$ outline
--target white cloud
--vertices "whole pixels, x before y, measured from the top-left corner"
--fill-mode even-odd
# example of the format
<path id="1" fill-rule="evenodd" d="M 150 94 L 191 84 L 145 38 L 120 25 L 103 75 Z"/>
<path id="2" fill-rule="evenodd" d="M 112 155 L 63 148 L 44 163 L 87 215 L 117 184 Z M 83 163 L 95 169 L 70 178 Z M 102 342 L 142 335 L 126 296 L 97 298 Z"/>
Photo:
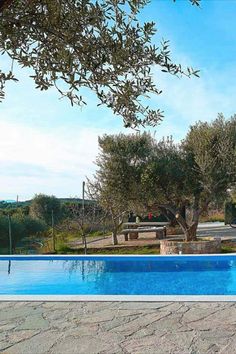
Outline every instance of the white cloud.
<path id="1" fill-rule="evenodd" d="M 10 123 L 3 120 L 0 123 L 0 131 L 1 135 L 0 144 L 0 162 L 1 166 L 0 181 L 1 186 L 4 186 L 4 195 L 13 195 L 20 194 L 24 198 L 30 198 L 33 194 L 41 192 L 54 193 L 61 196 L 65 195 L 76 194 L 84 177 L 93 173 L 95 167 L 93 163 L 98 152 L 98 136 L 104 132 L 97 130 L 85 128 L 73 130 L 66 130 L 54 129 L 49 132 L 41 131 L 22 124 Z M 0 200 L 4 197 L 0 195 Z"/>
<path id="2" fill-rule="evenodd" d="M 14 162 L 37 165 L 45 168 L 50 171 L 59 172 L 65 172 L 69 170 L 74 172 L 78 170 L 78 165 L 85 174 L 90 169 L 91 163 L 97 153 L 97 137 L 100 132 L 98 130 L 86 129 L 81 129 L 80 131 L 62 132 L 55 129 L 50 132 L 39 131 L 36 129 L 19 124 L 15 124 L 2 121 L 0 125 L 1 138 L 0 143 L 0 162 Z"/>

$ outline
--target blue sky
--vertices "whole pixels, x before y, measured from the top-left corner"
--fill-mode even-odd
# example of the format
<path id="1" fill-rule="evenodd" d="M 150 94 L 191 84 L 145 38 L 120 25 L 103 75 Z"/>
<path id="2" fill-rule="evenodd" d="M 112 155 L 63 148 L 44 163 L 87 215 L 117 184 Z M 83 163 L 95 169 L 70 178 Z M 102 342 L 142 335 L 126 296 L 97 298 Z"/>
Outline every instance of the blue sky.
<path id="1" fill-rule="evenodd" d="M 27 71 L 16 68 L 17 75 L 21 82 L 8 84 L 4 102 L 0 104 L 0 130 L 1 134 L 0 145 L 0 199 L 15 199 L 17 194 L 21 200 L 30 198 L 37 193 L 53 194 L 59 197 L 81 196 L 81 184 L 85 176 L 91 177 L 95 169 L 94 161 L 98 152 L 97 137 L 105 133 L 131 132 L 123 128 L 122 119 L 113 115 L 109 109 L 96 106 L 98 99 L 91 93 L 86 94 L 87 107 L 71 107 L 68 101 L 58 99 L 58 93 L 53 89 L 43 93 L 35 89 Z M 162 96 L 152 97 L 151 106 L 165 111 L 165 117 L 162 123 L 154 129 L 147 129 L 155 132 L 157 138 L 171 134 L 177 142 L 184 137 L 190 125 L 199 120 L 213 120 L 220 111 L 228 117 L 236 112 L 235 102 L 236 92 L 235 78 L 236 74 L 236 25 L 235 21 L 236 7 L 236 0 L 202 0 L 201 9 L 194 7 L 186 0 L 177 0 L 175 4 L 170 0 L 153 0 L 139 14 L 140 21 L 155 21 L 158 31 L 153 40 L 157 45 L 162 38 L 170 40 L 172 57 L 175 61 L 200 70 L 200 79 L 195 78 L 189 79 L 185 78 L 179 79 L 159 72 L 155 67 L 153 73 L 155 82 L 163 91 Z M 0 67 L 6 67 L 10 65 L 6 58 L 1 58 Z"/>

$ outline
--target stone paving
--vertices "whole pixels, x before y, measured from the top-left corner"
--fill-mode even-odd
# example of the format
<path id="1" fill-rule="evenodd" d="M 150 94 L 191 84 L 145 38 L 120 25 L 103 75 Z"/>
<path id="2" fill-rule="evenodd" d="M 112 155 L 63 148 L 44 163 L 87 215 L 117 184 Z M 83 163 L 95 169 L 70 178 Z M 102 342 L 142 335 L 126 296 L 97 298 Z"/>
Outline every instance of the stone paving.
<path id="1" fill-rule="evenodd" d="M 160 354 L 170 353 L 175 354 L 211 354 L 215 353 L 232 354 L 236 353 L 236 303 L 228 302 L 133 302 L 0 302 L 0 353 L 9 354 L 98 354 L 145 354 L 149 353 Z"/>

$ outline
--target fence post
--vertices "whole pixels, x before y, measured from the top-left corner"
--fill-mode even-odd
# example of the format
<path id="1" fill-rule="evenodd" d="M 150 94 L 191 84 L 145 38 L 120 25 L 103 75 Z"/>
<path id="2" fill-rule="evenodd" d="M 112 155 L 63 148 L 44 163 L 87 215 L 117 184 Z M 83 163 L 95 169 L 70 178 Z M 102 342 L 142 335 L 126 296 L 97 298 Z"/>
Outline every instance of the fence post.
<path id="1" fill-rule="evenodd" d="M 53 248 L 53 252 L 56 252 L 55 243 L 55 239 L 54 224 L 54 212 L 52 208 L 51 216 L 52 234 Z"/>
<path id="2" fill-rule="evenodd" d="M 87 254 L 87 244 L 86 235 L 84 229 L 85 210 L 85 183 L 83 180 L 82 187 L 82 237 L 84 245 L 84 253 Z"/>
<path id="3" fill-rule="evenodd" d="M 9 253 L 11 256 L 12 252 L 12 231 L 11 222 L 11 218 L 9 214 L 8 215 L 8 226 L 9 242 Z"/>

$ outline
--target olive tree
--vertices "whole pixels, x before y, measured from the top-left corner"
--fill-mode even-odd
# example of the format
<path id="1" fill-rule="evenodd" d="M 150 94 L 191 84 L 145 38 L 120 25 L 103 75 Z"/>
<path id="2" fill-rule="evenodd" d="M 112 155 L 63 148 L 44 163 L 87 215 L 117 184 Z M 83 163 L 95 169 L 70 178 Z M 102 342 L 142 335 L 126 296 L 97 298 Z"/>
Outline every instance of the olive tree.
<path id="1" fill-rule="evenodd" d="M 168 217 L 173 218 L 178 222 L 184 233 L 186 241 L 196 240 L 196 233 L 200 215 L 207 211 L 209 204 L 221 199 L 225 198 L 227 194 L 227 190 L 235 186 L 236 180 L 236 115 L 226 121 L 223 115 L 219 115 L 213 122 L 198 122 L 191 127 L 186 137 L 181 144 L 174 144 L 171 139 L 164 140 L 154 145 L 154 150 L 153 157 L 149 164 L 145 178 L 146 187 L 150 194 L 149 200 Z M 181 209 L 186 206 L 190 212 L 188 218 L 181 217 Z"/>
<path id="2" fill-rule="evenodd" d="M 117 245 L 117 231 L 130 210 L 144 215 L 148 212 L 154 212 L 161 211 L 168 219 L 177 221 L 183 229 L 187 239 L 189 239 L 189 228 L 186 221 L 181 215 L 183 208 L 190 203 L 192 192 L 198 183 L 192 178 L 196 178 L 195 174 L 192 170 L 193 163 L 180 144 L 175 144 L 171 138 L 167 138 L 157 142 L 150 134 L 145 133 L 143 134 L 122 135 L 124 134 L 105 136 L 99 140 L 101 152 L 97 160 L 98 169 L 94 177 L 94 180 L 89 182 L 90 188 L 93 193 L 93 197 L 109 214 L 113 222 L 113 243 Z"/>
<path id="3" fill-rule="evenodd" d="M 200 215 L 207 210 L 209 204 L 226 195 L 228 189 L 236 185 L 236 115 L 227 120 L 220 114 L 217 119 L 211 122 L 199 122 L 191 127 L 185 139 L 179 144 L 175 144 L 170 137 L 157 142 L 148 134 L 106 136 L 100 140 L 101 153 L 97 160 L 98 169 L 93 182 L 91 182 L 92 190 L 95 191 L 94 196 L 109 213 L 114 221 L 114 243 L 119 224 L 118 220 L 122 222 L 122 216 L 127 215 L 129 210 L 146 212 L 159 210 L 169 218 L 178 222 L 185 235 L 186 241 L 195 240 Z M 181 215 L 181 211 L 186 206 L 191 212 L 187 219 Z"/>
<path id="4" fill-rule="evenodd" d="M 207 210 L 209 204 L 221 197 L 226 197 L 228 189 L 235 185 L 236 181 L 236 116 L 231 117 L 228 121 L 224 117 L 221 113 L 213 122 L 198 122 L 190 128 L 186 138 L 183 142 L 183 149 L 189 162 L 189 183 L 191 187 L 192 219 L 190 223 L 185 225 L 188 239 L 195 239 L 200 215 Z"/>
<path id="5" fill-rule="evenodd" d="M 143 210 L 143 201 L 146 200 L 144 191 L 142 188 L 142 178 L 143 170 L 146 166 L 152 149 L 152 140 L 149 134 L 145 133 L 141 135 L 137 134 L 126 135 L 122 134 L 116 135 L 105 135 L 99 139 L 100 153 L 96 161 L 98 169 L 93 179 L 88 181 L 88 186 L 90 195 L 93 199 L 97 200 L 99 204 L 106 212 L 113 224 L 112 236 L 114 245 L 118 243 L 117 237 L 117 233 L 127 214 L 132 210 L 137 212 Z"/>
<path id="6" fill-rule="evenodd" d="M 156 31 L 154 22 L 140 23 L 137 16 L 141 10 L 150 0 L 1 0 L 0 4 L 0 53 L 8 56 L 11 61 L 9 72 L 0 68 L 0 100 L 4 98 L 6 81 L 17 80 L 14 71 L 14 61 L 22 67 L 27 67 L 31 69 L 31 77 L 39 90 L 46 90 L 53 86 L 58 90 L 62 97 L 67 97 L 72 104 L 85 105 L 81 89 L 86 88 L 95 92 L 100 103 L 112 109 L 114 113 L 122 116 L 125 127 L 136 127 L 142 125 L 156 125 L 164 116 L 160 109 L 152 109 L 144 103 L 144 98 L 153 93 L 160 94 L 161 90 L 154 85 L 151 69 L 155 64 L 161 71 L 174 75 L 198 76 L 198 71 L 191 68 L 184 69 L 178 64 L 173 63 L 170 57 L 169 42 L 164 40 L 157 46 L 152 43 L 152 38 Z M 194 5 L 199 5 L 200 0 L 188 0 Z"/>

